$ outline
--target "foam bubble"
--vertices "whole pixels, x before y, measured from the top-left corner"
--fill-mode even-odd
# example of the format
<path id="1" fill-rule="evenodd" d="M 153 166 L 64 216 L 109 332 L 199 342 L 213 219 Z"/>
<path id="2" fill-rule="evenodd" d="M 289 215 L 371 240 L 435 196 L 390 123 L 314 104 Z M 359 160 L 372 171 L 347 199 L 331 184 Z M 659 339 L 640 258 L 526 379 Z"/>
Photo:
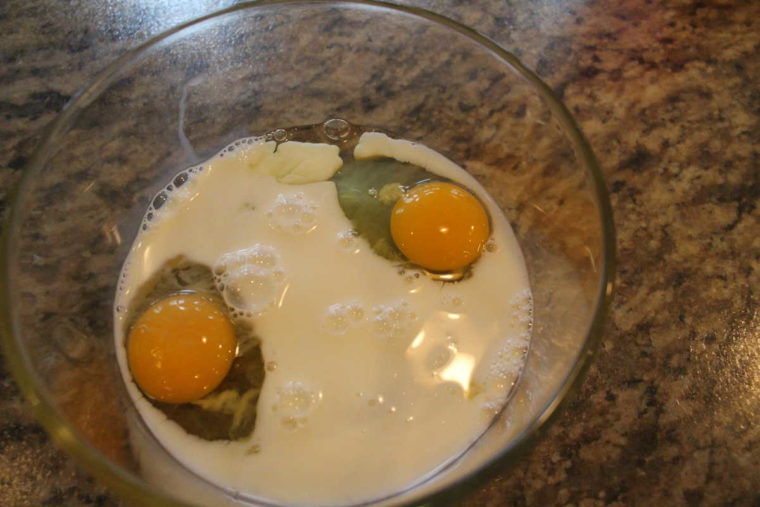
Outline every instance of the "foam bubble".
<path id="1" fill-rule="evenodd" d="M 223 285 L 222 293 L 226 302 L 230 306 L 243 312 L 252 312 L 259 313 L 264 311 L 275 303 L 282 290 L 281 276 L 277 272 L 258 268 L 250 265 L 225 273 L 226 279 Z"/>
<path id="2" fill-rule="evenodd" d="M 292 194 L 279 194 L 275 200 L 274 204 L 267 213 L 268 224 L 274 229 L 294 234 L 302 234 L 312 231 L 316 226 L 316 218 L 317 204 L 307 199 L 301 192 Z"/>
<path id="3" fill-rule="evenodd" d="M 361 304 L 357 302 L 348 302 L 346 303 L 337 303 L 330 306 L 326 310 L 324 321 L 325 327 L 329 333 L 336 335 L 342 335 L 346 333 L 348 329 L 359 324 L 362 320 L 364 316 L 364 310 Z"/>
<path id="4" fill-rule="evenodd" d="M 272 410 L 280 419 L 281 424 L 289 429 L 296 429 L 302 427 L 307 423 L 308 415 L 322 398 L 322 393 L 302 382 L 298 381 L 289 381 L 277 390 Z"/>
<path id="5" fill-rule="evenodd" d="M 377 305 L 373 307 L 373 328 L 376 335 L 381 338 L 385 339 L 389 339 L 409 337 L 416 332 L 415 325 L 417 320 L 417 316 L 411 309 L 409 304 L 405 299 L 394 303 L 383 305 Z"/>
<path id="6" fill-rule="evenodd" d="M 528 288 L 513 296 L 509 303 L 511 311 L 510 317 L 518 330 L 510 336 L 505 337 L 500 344 L 488 369 L 488 375 L 487 382 L 492 386 L 491 391 L 498 393 L 495 400 L 491 400 L 491 405 L 498 405 L 499 400 L 503 400 L 503 396 L 516 381 L 525 361 L 528 350 L 532 320 L 532 294 Z"/>
<path id="7" fill-rule="evenodd" d="M 533 307 L 532 294 L 530 289 L 524 289 L 514 295 L 510 301 L 510 307 L 512 311 L 512 318 L 517 323 L 529 326 L 532 322 L 532 311 Z"/>
<path id="8" fill-rule="evenodd" d="M 188 172 L 184 171 L 180 173 L 173 179 L 174 187 L 178 188 L 185 184 L 189 179 L 190 177 Z"/>
<path id="9" fill-rule="evenodd" d="M 179 173 L 170 184 L 167 185 L 153 197 L 148 206 L 140 227 L 141 231 L 147 231 L 155 224 L 166 218 L 172 213 L 170 204 L 174 201 L 181 201 L 187 198 L 190 192 L 186 187 L 187 183 L 192 180 L 193 176 L 203 170 L 202 166 L 195 166 Z"/>
<path id="10" fill-rule="evenodd" d="M 343 249 L 347 251 L 354 253 L 358 253 L 361 249 L 359 247 L 360 243 L 358 235 L 358 232 L 352 229 L 351 229 L 338 233 L 337 237 L 338 245 Z"/>
<path id="11" fill-rule="evenodd" d="M 492 377 L 503 380 L 506 380 L 513 376 L 515 371 L 519 371 L 524 361 L 527 348 L 520 346 L 516 346 L 510 341 L 505 341 L 499 349 L 493 362 L 490 367 L 489 372 Z"/>
<path id="12" fill-rule="evenodd" d="M 252 247 L 224 254 L 217 261 L 214 266 L 214 277 L 216 286 L 223 296 L 226 303 L 237 316 L 246 317 L 261 313 L 272 307 L 281 298 L 285 288 L 285 273 L 280 267 L 280 258 L 276 250 L 268 245 L 257 244 Z"/>
<path id="13" fill-rule="evenodd" d="M 250 265 L 257 266 L 263 269 L 274 269 L 279 265 L 280 257 L 276 249 L 272 246 L 260 244 L 256 244 L 248 248 L 226 253 L 217 260 L 214 270 L 217 275 L 224 273 L 226 271 L 236 269 L 246 265 Z"/>

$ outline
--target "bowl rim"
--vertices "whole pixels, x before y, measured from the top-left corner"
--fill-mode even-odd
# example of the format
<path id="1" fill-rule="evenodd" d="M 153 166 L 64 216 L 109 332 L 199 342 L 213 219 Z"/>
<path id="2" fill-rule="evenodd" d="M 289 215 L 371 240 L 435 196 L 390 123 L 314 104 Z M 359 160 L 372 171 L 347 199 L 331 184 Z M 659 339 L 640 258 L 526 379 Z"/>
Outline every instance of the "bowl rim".
<path id="1" fill-rule="evenodd" d="M 18 324 L 14 321 L 8 289 L 11 285 L 8 258 L 18 231 L 16 219 L 19 198 L 57 146 L 57 140 L 82 109 L 94 100 L 112 83 L 129 62 L 172 36 L 209 20 L 240 11 L 287 4 L 352 6 L 384 9 L 424 20 L 452 30 L 481 46 L 505 62 L 533 86 L 546 103 L 572 144 L 579 162 L 589 174 L 601 224 L 601 254 L 598 271 L 600 277 L 594 301 L 593 315 L 588 327 L 585 340 L 570 370 L 556 393 L 529 425 L 506 446 L 477 469 L 442 489 L 419 498 L 414 503 L 429 503 L 461 495 L 505 465 L 512 466 L 535 442 L 557 416 L 576 390 L 599 344 L 612 299 L 616 261 L 615 230 L 609 195 L 601 169 L 589 143 L 567 108 L 547 84 L 521 63 L 519 59 L 488 37 L 473 29 L 447 17 L 421 8 L 392 4 L 379 0 L 259 0 L 237 4 L 178 25 L 152 37 L 118 57 L 97 73 L 86 86 L 74 93 L 57 117 L 43 132 L 42 140 L 24 170 L 20 181 L 11 195 L 0 238 L 0 337 L 7 366 L 31 407 L 33 413 L 55 443 L 100 481 L 126 500 L 139 500 L 141 505 L 189 505 L 168 496 L 136 475 L 115 464 L 91 445 L 74 429 L 67 425 L 66 419 L 53 402 L 43 383 L 34 372 L 28 357 L 15 338 Z"/>

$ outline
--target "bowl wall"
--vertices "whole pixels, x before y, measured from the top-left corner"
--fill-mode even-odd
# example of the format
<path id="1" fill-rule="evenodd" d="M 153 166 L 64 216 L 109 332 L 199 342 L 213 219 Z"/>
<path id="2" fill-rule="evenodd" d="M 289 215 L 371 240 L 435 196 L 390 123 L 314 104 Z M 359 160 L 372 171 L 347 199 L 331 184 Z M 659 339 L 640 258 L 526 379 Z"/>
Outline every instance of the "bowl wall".
<path id="1" fill-rule="evenodd" d="M 276 3 L 240 6 L 166 34 L 115 62 L 66 108 L 28 169 L 17 196 L 5 234 L 5 279 L 6 349 L 12 369 L 50 432 L 99 477 L 127 496 L 142 501 L 195 500 L 220 493 L 204 486 L 202 492 L 170 486 L 172 481 L 194 480 L 156 445 L 149 459 L 139 449 L 152 439 L 141 425 L 122 385 L 113 352 L 112 305 L 119 272 L 150 199 L 176 172 L 206 159 L 233 140 L 289 126 L 313 124 L 338 117 L 428 145 L 460 164 L 478 179 L 502 206 L 522 246 L 534 296 L 534 328 L 528 363 L 510 404 L 474 449 L 441 475 L 393 500 L 413 501 L 455 484 L 500 457 L 509 456 L 538 429 L 567 393 L 591 349 L 609 292 L 613 242 L 609 204 L 591 152 L 561 103 L 510 55 L 467 29 L 433 15 L 366 3 Z M 149 477 L 151 468 L 167 470 L 166 475 Z"/>

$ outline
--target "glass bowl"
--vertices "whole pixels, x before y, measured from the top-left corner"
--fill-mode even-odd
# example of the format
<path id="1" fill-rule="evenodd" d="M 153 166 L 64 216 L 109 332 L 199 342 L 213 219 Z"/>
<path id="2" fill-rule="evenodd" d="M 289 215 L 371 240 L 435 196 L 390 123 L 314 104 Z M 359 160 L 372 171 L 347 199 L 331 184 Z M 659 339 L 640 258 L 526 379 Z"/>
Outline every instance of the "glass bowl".
<path id="1" fill-rule="evenodd" d="M 516 462 L 523 447 L 534 438 L 570 392 L 594 351 L 611 293 L 614 258 L 614 235 L 610 207 L 602 176 L 590 148 L 565 107 L 541 81 L 510 54 L 481 35 L 450 20 L 425 11 L 367 1 L 343 2 L 282 0 L 242 4 L 173 29 L 117 59 L 65 107 L 26 170 L 6 223 L 3 238 L 2 300 L 4 349 L 8 364 L 37 415 L 52 437 L 94 475 L 128 500 L 141 504 L 233 503 L 244 500 L 216 489 L 184 470 L 157 444 L 148 460 L 142 453 L 150 438 L 129 401 L 114 360 L 112 304 L 120 269 L 150 200 L 176 172 L 208 158 L 235 139 L 293 126 L 319 124 L 330 118 L 344 118 L 357 125 L 376 127 L 434 148 L 460 164 L 490 192 L 509 218 L 524 254 L 534 298 L 532 340 L 527 362 L 509 403 L 472 449 L 428 480 L 383 499 L 381 503 L 418 503 L 452 495 L 484 474 L 493 463 Z"/>

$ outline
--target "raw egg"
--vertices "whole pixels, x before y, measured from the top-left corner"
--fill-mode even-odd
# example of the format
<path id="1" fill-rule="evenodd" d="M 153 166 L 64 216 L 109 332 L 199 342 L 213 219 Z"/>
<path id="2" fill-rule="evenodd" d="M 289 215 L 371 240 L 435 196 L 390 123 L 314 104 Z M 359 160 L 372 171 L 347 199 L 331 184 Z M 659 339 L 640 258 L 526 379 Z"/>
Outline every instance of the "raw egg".
<path id="1" fill-rule="evenodd" d="M 127 343 L 128 363 L 134 379 L 143 392 L 156 400 L 168 403 L 186 403 L 199 399 L 217 387 L 228 373 L 235 355 L 236 338 L 232 324 L 224 311 L 218 304 L 197 293 L 189 293 L 170 296 L 153 304 L 139 317 L 130 330 Z"/>
<path id="2" fill-rule="evenodd" d="M 397 247 L 410 261 L 432 271 L 441 272 L 451 271 L 466 267 L 478 258 L 490 234 L 489 217 L 482 204 L 472 193 L 457 185 L 444 182 L 429 182 L 415 186 L 396 202 L 391 213 L 391 235 Z"/>

